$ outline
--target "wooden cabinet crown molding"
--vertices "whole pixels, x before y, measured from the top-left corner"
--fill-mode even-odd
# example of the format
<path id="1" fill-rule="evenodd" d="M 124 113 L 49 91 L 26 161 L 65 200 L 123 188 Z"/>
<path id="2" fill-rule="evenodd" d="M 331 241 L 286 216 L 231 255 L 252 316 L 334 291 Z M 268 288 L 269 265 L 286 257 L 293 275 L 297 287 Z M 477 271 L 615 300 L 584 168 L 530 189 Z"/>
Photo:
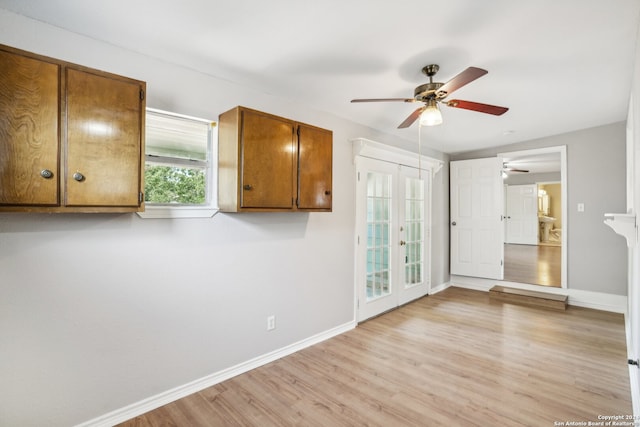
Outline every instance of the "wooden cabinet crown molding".
<path id="1" fill-rule="evenodd" d="M 0 145 L 0 212 L 135 212 L 144 210 L 143 196 L 144 168 L 144 125 L 146 94 L 145 82 L 5 46 L 0 45 Z"/>

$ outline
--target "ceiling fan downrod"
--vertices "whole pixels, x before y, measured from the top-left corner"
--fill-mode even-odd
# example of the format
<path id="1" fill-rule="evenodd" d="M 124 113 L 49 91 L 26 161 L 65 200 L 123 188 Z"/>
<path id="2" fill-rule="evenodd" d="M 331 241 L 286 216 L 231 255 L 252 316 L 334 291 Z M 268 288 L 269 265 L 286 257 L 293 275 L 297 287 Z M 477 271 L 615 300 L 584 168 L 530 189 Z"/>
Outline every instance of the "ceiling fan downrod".
<path id="1" fill-rule="evenodd" d="M 422 73 L 429 77 L 429 83 L 424 84 L 419 86 L 415 88 L 414 93 L 414 100 L 419 101 L 425 102 L 429 100 L 438 98 L 437 90 L 444 85 L 441 83 L 433 83 L 433 77 L 439 70 L 439 65 L 435 64 L 430 64 L 422 68 Z"/>
<path id="2" fill-rule="evenodd" d="M 431 64 L 422 68 L 422 73 L 429 77 L 430 83 L 433 83 L 433 77 L 439 70 L 439 65 L 435 64 Z"/>

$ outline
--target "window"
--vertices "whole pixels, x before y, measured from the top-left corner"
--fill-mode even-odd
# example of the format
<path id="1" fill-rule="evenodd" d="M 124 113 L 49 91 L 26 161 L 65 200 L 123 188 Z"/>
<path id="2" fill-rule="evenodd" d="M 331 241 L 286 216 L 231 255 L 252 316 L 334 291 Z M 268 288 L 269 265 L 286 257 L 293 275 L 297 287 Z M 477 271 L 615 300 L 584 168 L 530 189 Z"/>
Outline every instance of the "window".
<path id="1" fill-rule="evenodd" d="M 214 206 L 213 141 L 213 128 L 216 123 L 206 120 L 153 109 L 147 109 L 146 116 L 145 191 L 145 211 L 139 214 L 144 218 L 211 217 L 216 211 Z"/>

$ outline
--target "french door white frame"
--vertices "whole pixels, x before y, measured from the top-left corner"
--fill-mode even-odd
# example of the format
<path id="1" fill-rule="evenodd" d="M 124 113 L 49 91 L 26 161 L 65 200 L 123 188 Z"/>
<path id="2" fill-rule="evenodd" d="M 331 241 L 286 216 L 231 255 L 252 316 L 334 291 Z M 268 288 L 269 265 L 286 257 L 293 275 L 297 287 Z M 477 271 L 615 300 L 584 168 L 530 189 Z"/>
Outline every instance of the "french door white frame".
<path id="1" fill-rule="evenodd" d="M 442 168 L 442 162 L 425 156 L 419 157 L 417 154 L 363 139 L 352 140 L 354 151 L 354 163 L 356 167 L 356 194 L 358 199 L 356 203 L 355 270 L 355 312 L 357 321 L 362 321 L 388 310 L 425 295 L 429 292 L 431 280 L 431 183 L 433 176 Z M 390 227 L 388 235 L 389 240 L 390 288 L 385 290 L 389 293 L 369 300 L 366 296 L 366 271 L 367 233 L 366 208 L 367 171 L 371 171 L 394 176 L 396 180 L 393 191 L 397 193 L 395 200 L 397 204 L 402 199 L 402 206 L 394 208 L 393 215 L 397 216 Z M 405 233 L 404 193 L 406 178 L 419 177 L 424 181 L 424 221 L 422 235 L 423 242 L 422 249 L 423 267 L 421 273 L 421 281 L 413 286 L 405 287 L 405 264 L 400 256 L 405 254 L 407 247 L 403 245 Z M 360 181 L 357 180 L 360 172 Z"/>

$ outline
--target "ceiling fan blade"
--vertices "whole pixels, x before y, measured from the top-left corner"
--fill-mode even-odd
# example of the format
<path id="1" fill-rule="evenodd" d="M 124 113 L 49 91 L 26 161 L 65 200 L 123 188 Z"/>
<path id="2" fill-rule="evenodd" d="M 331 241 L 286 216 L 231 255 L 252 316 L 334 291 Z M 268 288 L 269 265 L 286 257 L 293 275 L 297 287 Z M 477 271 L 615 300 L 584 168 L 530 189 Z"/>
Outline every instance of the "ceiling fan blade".
<path id="1" fill-rule="evenodd" d="M 473 102 L 469 101 L 459 100 L 451 100 L 445 102 L 447 106 L 455 108 L 460 108 L 499 116 L 503 114 L 509 110 L 508 108 L 486 104 Z"/>
<path id="2" fill-rule="evenodd" d="M 399 129 L 404 128 L 406 128 L 412 125 L 420 116 L 426 107 L 427 106 L 424 106 L 419 108 L 409 115 L 398 127 Z"/>
<path id="3" fill-rule="evenodd" d="M 377 98 L 373 99 L 354 99 L 350 101 L 351 103 L 370 102 L 415 102 L 417 101 L 413 98 Z"/>
<path id="4" fill-rule="evenodd" d="M 474 67 L 469 67 L 457 75 L 450 80 L 442 86 L 437 90 L 438 97 L 441 99 L 447 96 L 456 90 L 471 82 L 484 75 L 488 73 L 488 71 L 480 68 Z"/>

